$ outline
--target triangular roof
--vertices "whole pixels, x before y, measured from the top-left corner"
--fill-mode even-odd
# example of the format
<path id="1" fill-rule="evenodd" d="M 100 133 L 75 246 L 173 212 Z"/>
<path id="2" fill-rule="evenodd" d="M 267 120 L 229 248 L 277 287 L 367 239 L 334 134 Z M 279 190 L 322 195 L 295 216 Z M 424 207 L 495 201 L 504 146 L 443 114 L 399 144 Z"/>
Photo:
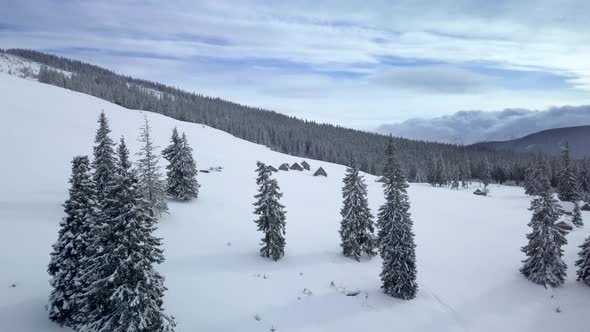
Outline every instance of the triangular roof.
<path id="1" fill-rule="evenodd" d="M 317 171 L 312 175 L 317 176 L 327 176 L 327 174 L 325 170 L 321 167 L 319 167 Z"/>
<path id="2" fill-rule="evenodd" d="M 295 164 L 294 162 L 290 168 L 292 170 L 297 170 L 302 171 L 303 169 L 303 167 L 297 163 L 295 161 Z"/>

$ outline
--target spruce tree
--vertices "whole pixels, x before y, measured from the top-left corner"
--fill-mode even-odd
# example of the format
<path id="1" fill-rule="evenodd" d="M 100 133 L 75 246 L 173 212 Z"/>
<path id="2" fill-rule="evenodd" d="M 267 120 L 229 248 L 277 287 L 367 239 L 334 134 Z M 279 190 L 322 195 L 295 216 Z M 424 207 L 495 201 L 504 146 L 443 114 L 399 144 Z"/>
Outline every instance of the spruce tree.
<path id="1" fill-rule="evenodd" d="M 131 166 L 132 166 L 131 162 L 129 158 L 129 151 L 127 147 L 123 136 L 122 138 L 121 136 L 119 144 L 117 147 L 117 151 L 118 163 L 116 170 L 119 173 L 123 173 L 125 174 L 131 171 Z"/>
<path id="2" fill-rule="evenodd" d="M 532 196 L 537 196 L 542 194 L 547 191 L 551 190 L 550 175 L 550 171 L 547 162 L 542 158 L 540 156 L 535 165 L 530 165 L 527 169 L 525 177 L 525 194 Z"/>
<path id="3" fill-rule="evenodd" d="M 72 326 L 74 322 L 74 317 L 80 306 L 78 298 L 82 291 L 75 281 L 79 275 L 82 262 L 85 256 L 88 245 L 89 233 L 96 208 L 95 186 L 90 173 L 90 163 L 87 156 L 78 156 L 73 158 L 72 165 L 72 174 L 69 180 L 70 185 L 69 197 L 63 205 L 66 216 L 61 221 L 57 241 L 53 246 L 48 271 L 51 277 L 50 284 L 52 288 L 48 304 L 49 318 L 61 325 Z"/>
<path id="4" fill-rule="evenodd" d="M 151 129 L 147 117 L 144 117 L 144 124 L 140 129 L 141 131 L 138 140 L 143 144 L 137 154 L 138 158 L 137 164 L 137 173 L 139 184 L 139 189 L 151 210 L 151 215 L 157 217 L 168 211 L 166 199 L 166 184 L 162 177 L 160 170 L 159 159 L 155 151 L 158 147 L 154 146 L 151 135 Z"/>
<path id="5" fill-rule="evenodd" d="M 578 201 L 575 201 L 574 203 L 574 207 L 572 215 L 572 223 L 577 227 L 581 227 L 584 225 L 582 219 L 580 207 Z"/>
<path id="6" fill-rule="evenodd" d="M 590 203 L 590 161 L 584 159 L 581 163 L 580 168 L 579 177 L 579 181 L 580 198 L 589 203 Z"/>
<path id="7" fill-rule="evenodd" d="M 555 287 L 563 284 L 566 274 L 566 264 L 562 261 L 563 251 L 561 246 L 567 243 L 564 234 L 556 227 L 556 223 L 560 218 L 562 211 L 557 201 L 549 191 L 547 189 L 537 197 L 533 197 L 530 209 L 533 213 L 529 226 L 533 229 L 527 236 L 528 244 L 521 249 L 528 256 L 523 262 L 520 272 L 529 280 L 535 283 L 545 286 Z"/>
<path id="8" fill-rule="evenodd" d="M 480 181 L 484 184 L 484 188 L 485 188 L 490 184 L 491 180 L 491 174 L 489 162 L 485 159 L 481 162 L 480 171 Z"/>
<path id="9" fill-rule="evenodd" d="M 437 158 L 436 162 L 435 171 L 435 183 L 441 187 L 446 186 L 448 182 L 446 168 L 442 155 Z"/>
<path id="10" fill-rule="evenodd" d="M 149 331 L 170 332 L 174 330 L 175 324 L 174 319 L 166 314 L 163 308 L 164 278 L 154 269 L 154 265 L 162 263 L 164 258 L 160 239 L 154 236 L 156 219 L 149 214 L 148 204 L 144 199 L 138 187 L 138 181 L 134 171 L 130 169 L 129 154 L 123 139 L 117 150 L 119 159 L 114 184 L 110 186 L 104 210 L 105 221 L 93 229 L 93 242 L 81 270 L 80 284 L 84 286 L 84 299 L 85 307 L 81 311 L 76 329 L 82 331 L 102 331 L 106 332 Z"/>
<path id="11" fill-rule="evenodd" d="M 459 170 L 455 170 L 453 177 L 452 176 L 451 189 L 453 189 L 458 190 L 459 188 L 460 175 L 460 171 Z"/>
<path id="12" fill-rule="evenodd" d="M 278 191 L 280 189 L 276 180 L 271 178 L 272 171 L 263 162 L 257 162 L 257 167 L 256 171 L 258 174 L 256 181 L 258 187 L 258 193 L 254 196 L 257 201 L 254 204 L 255 208 L 254 213 L 259 216 L 255 222 L 259 231 L 263 232 L 264 235 L 262 239 L 260 252 L 262 257 L 270 258 L 276 261 L 284 255 L 285 241 L 285 228 L 286 224 L 284 207 L 279 201 L 283 194 Z"/>
<path id="13" fill-rule="evenodd" d="M 535 165 L 531 164 L 526 168 L 525 173 L 525 194 L 532 196 L 537 194 L 539 192 L 538 187 L 538 169 Z"/>
<path id="14" fill-rule="evenodd" d="M 386 181 L 383 185 L 386 201 L 379 211 L 377 226 L 379 227 L 378 237 L 380 252 L 383 262 L 382 271 L 380 275 L 384 292 L 388 295 L 406 300 L 414 298 L 418 292 L 416 258 L 415 251 L 414 234 L 412 230 L 413 224 L 409 212 L 410 204 L 407 192 L 408 185 L 399 165 L 393 143 L 390 138 L 386 150 L 386 162 L 383 173 Z"/>
<path id="15" fill-rule="evenodd" d="M 437 159 L 433 156 L 432 156 L 429 161 L 427 169 L 427 182 L 433 186 L 437 186 Z"/>
<path id="16" fill-rule="evenodd" d="M 367 187 L 356 162 L 352 160 L 343 180 L 344 185 L 342 190 L 343 204 L 341 211 L 342 218 L 340 231 L 341 241 L 341 245 L 344 256 L 353 258 L 358 261 L 363 253 L 370 257 L 375 256 L 375 244 L 373 238 L 374 228 L 373 217 L 368 206 L 367 191 Z"/>
<path id="17" fill-rule="evenodd" d="M 470 167 L 469 163 L 465 163 L 467 164 L 461 164 L 460 169 L 461 184 L 463 188 L 468 188 L 470 183 L 471 175 Z"/>
<path id="18" fill-rule="evenodd" d="M 162 153 L 165 159 L 170 160 L 175 158 L 175 155 L 179 153 L 180 145 L 180 140 L 181 140 L 176 127 L 174 127 L 172 132 L 171 139 L 171 144 L 162 151 Z"/>
<path id="19" fill-rule="evenodd" d="M 578 199 L 578 186 L 576 176 L 570 159 L 569 152 L 569 145 L 567 142 L 562 151 L 561 167 L 558 173 L 558 198 L 563 201 L 572 202 Z"/>
<path id="20" fill-rule="evenodd" d="M 164 150 L 164 156 L 170 164 L 166 166 L 167 170 L 167 194 L 174 199 L 187 200 L 198 197 L 199 189 L 199 185 L 196 178 L 198 172 L 192 154 L 192 149 L 189 145 L 185 133 L 179 138 L 176 128 L 174 128 L 170 146 Z"/>
<path id="21" fill-rule="evenodd" d="M 94 151 L 94 158 L 92 165 L 94 170 L 93 177 L 96 187 L 98 199 L 102 201 L 106 192 L 108 191 L 108 186 L 112 183 L 116 166 L 116 158 L 114 152 L 114 148 L 115 144 L 109 136 L 111 131 L 105 114 L 103 111 L 98 118 L 99 127 L 96 133 Z"/>
<path id="22" fill-rule="evenodd" d="M 582 282 L 588 286 L 590 286 L 590 236 L 584 240 L 583 244 L 579 246 L 582 249 L 579 253 L 579 259 L 574 263 L 578 267 L 577 274 L 577 280 Z"/>

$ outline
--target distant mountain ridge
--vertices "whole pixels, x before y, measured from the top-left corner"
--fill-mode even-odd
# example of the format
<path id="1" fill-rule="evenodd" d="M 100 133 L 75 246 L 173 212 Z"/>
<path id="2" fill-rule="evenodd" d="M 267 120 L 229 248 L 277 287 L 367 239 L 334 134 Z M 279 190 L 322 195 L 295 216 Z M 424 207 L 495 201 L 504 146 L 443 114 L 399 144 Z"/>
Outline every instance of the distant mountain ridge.
<path id="1" fill-rule="evenodd" d="M 522 109 L 508 109 L 501 111 L 461 111 L 453 114 L 427 119 L 416 118 L 407 120 L 401 123 L 381 126 L 376 131 L 406 138 L 457 144 L 472 144 L 483 142 L 512 140 L 544 130 L 584 125 L 590 125 L 590 106 L 585 106 L 568 106 L 556 107 L 541 111 Z"/>
<path id="2" fill-rule="evenodd" d="M 540 152 L 552 155 L 558 155 L 561 151 L 566 142 L 569 143 L 570 151 L 573 158 L 590 158 L 590 125 L 566 127 L 545 130 L 538 132 L 516 139 L 504 141 L 493 141 L 474 144 L 474 146 L 486 147 L 498 150 L 505 150 L 517 152 Z"/>

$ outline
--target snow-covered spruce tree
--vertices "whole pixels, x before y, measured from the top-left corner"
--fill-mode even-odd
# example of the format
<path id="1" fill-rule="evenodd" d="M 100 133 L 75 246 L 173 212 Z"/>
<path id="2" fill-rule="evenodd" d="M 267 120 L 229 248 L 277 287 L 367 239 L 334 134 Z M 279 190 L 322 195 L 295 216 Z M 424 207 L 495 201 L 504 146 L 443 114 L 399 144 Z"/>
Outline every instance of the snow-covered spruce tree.
<path id="1" fill-rule="evenodd" d="M 435 172 L 435 183 L 441 187 L 447 185 L 448 181 L 447 177 L 447 173 L 444 161 L 442 157 L 442 155 L 438 156 L 438 157 L 436 161 Z"/>
<path id="2" fill-rule="evenodd" d="M 170 164 L 166 166 L 167 170 L 167 194 L 174 199 L 183 200 L 189 200 L 198 196 L 200 186 L 197 181 L 196 177 L 198 172 L 192 154 L 192 149 L 188 144 L 185 133 L 179 138 L 175 127 L 171 141 L 171 145 L 164 150 L 164 156 Z"/>
<path id="3" fill-rule="evenodd" d="M 162 154 L 166 160 L 169 160 L 174 158 L 174 157 L 178 152 L 180 148 L 180 141 L 181 139 L 178 133 L 178 131 L 176 127 L 174 127 L 172 132 L 171 139 L 171 144 L 162 151 Z"/>
<path id="4" fill-rule="evenodd" d="M 480 165 L 480 180 L 482 184 L 486 187 L 490 184 L 491 180 L 491 172 L 489 163 L 487 159 L 483 159 Z"/>
<path id="5" fill-rule="evenodd" d="M 590 203 L 590 161 L 586 160 L 581 161 L 580 167 L 580 171 L 578 177 L 579 181 L 578 179 L 580 194 L 580 198 L 589 203 Z"/>
<path id="6" fill-rule="evenodd" d="M 470 181 L 471 177 L 470 163 L 468 162 L 465 164 L 461 164 L 460 169 L 461 184 L 463 188 L 468 188 L 469 186 Z"/>
<path id="7" fill-rule="evenodd" d="M 391 138 L 386 149 L 386 162 L 383 172 L 387 182 L 383 184 L 386 201 L 379 211 L 377 225 L 379 230 L 378 235 L 380 254 L 383 260 L 382 271 L 380 275 L 384 292 L 388 295 L 406 300 L 414 298 L 418 290 L 416 261 L 414 235 L 412 230 L 413 224 L 409 212 L 410 204 L 407 192 L 408 185 L 397 160 L 396 152 Z"/>
<path id="8" fill-rule="evenodd" d="M 437 166 L 436 159 L 433 155 L 429 160 L 427 168 L 427 181 L 430 185 L 435 186 L 436 186 L 437 182 Z"/>
<path id="9" fill-rule="evenodd" d="M 458 190 L 459 188 L 460 175 L 460 171 L 459 170 L 455 170 L 453 173 L 453 175 L 451 183 L 451 189 L 453 189 Z"/>
<path id="10" fill-rule="evenodd" d="M 590 237 L 589 235 L 580 246 L 581 250 L 579 253 L 579 259 L 574 263 L 578 267 L 577 274 L 577 280 L 582 282 L 590 287 Z"/>
<path id="11" fill-rule="evenodd" d="M 352 160 L 343 180 L 344 185 L 342 190 L 343 204 L 341 211 L 342 218 L 340 231 L 341 245 L 344 256 L 353 258 L 358 261 L 363 253 L 370 257 L 376 256 L 375 248 L 376 244 L 373 239 L 374 227 L 373 217 L 368 206 L 367 192 L 367 188 L 358 166 L 354 160 Z"/>
<path id="12" fill-rule="evenodd" d="M 57 241 L 53 246 L 48 271 L 51 277 L 50 283 L 52 288 L 47 307 L 50 319 L 61 325 L 72 326 L 74 316 L 80 305 L 78 297 L 82 291 L 75 281 L 80 271 L 81 263 L 86 254 L 86 249 L 88 245 L 89 233 L 96 207 L 95 187 L 90 172 L 90 163 L 87 156 L 75 156 L 72 162 L 72 173 L 70 179 L 69 197 L 63 205 L 66 216 L 61 221 Z"/>
<path id="13" fill-rule="evenodd" d="M 577 227 L 581 227 L 584 225 L 582 219 L 580 207 L 578 201 L 575 201 L 574 203 L 574 207 L 571 220 L 573 224 Z"/>
<path id="14" fill-rule="evenodd" d="M 525 194 L 532 196 L 540 195 L 546 191 L 551 190 L 550 176 L 550 172 L 549 167 L 545 159 L 539 157 L 535 165 L 530 164 L 525 173 Z"/>
<path id="15" fill-rule="evenodd" d="M 80 283 L 85 286 L 83 295 L 85 305 L 80 315 L 80 323 L 76 326 L 77 330 L 87 332 L 111 332 L 146 331 L 170 332 L 174 330 L 175 324 L 174 319 L 166 314 L 163 308 L 164 278 L 154 269 L 154 265 L 164 262 L 161 240 L 153 235 L 156 221 L 150 214 L 150 210 L 138 187 L 138 180 L 134 171 L 130 169 L 129 154 L 123 139 L 117 150 L 119 159 L 114 184 L 110 187 L 104 213 L 108 220 L 95 228 L 91 251 L 84 263 Z"/>
<path id="16" fill-rule="evenodd" d="M 117 173 L 120 173 L 125 174 L 131 171 L 131 166 L 132 166 L 131 162 L 129 158 L 129 151 L 127 147 L 123 136 L 120 139 L 119 145 L 117 146 L 117 150 L 118 164 L 116 168 Z M 121 174 L 117 174 L 120 176 L 121 178 Z"/>
<path id="17" fill-rule="evenodd" d="M 569 145 L 567 142 L 562 151 L 561 167 L 558 173 L 558 198 L 563 201 L 573 202 L 578 199 L 579 195 L 578 190 L 578 185 L 576 175 L 572 166 L 569 154 Z"/>
<path id="18" fill-rule="evenodd" d="M 116 162 L 116 158 L 114 152 L 114 143 L 109 136 L 111 131 L 109 127 L 108 121 L 104 112 L 102 112 L 98 119 L 99 127 L 96 133 L 94 151 L 94 158 L 92 165 L 94 170 L 93 177 L 96 187 L 97 194 L 99 201 L 102 201 L 110 183 L 112 183 L 115 172 Z"/>
<path id="19" fill-rule="evenodd" d="M 523 262 L 520 272 L 529 280 L 539 285 L 554 287 L 561 285 L 565 279 L 567 267 L 562 258 L 563 254 L 563 250 L 561 246 L 567 243 L 564 234 L 555 226 L 562 213 L 561 207 L 550 191 L 546 190 L 538 196 L 532 198 L 530 210 L 534 212 L 529 225 L 532 229 L 531 233 L 527 234 L 528 244 L 521 249 L 528 256 Z"/>
<path id="20" fill-rule="evenodd" d="M 155 151 L 158 147 L 154 146 L 151 134 L 151 129 L 147 117 L 144 117 L 144 124 L 140 129 L 141 131 L 138 140 L 143 144 L 137 154 L 138 160 L 136 164 L 137 168 L 137 173 L 139 184 L 139 188 L 144 198 L 152 209 L 151 215 L 157 217 L 168 211 L 166 196 L 166 183 L 163 179 L 160 171 L 159 158 Z"/>
<path id="21" fill-rule="evenodd" d="M 531 164 L 526 168 L 525 173 L 525 181 L 524 185 L 525 189 L 525 194 L 532 196 L 537 194 L 538 192 L 538 167 L 532 164 Z"/>
<path id="22" fill-rule="evenodd" d="M 255 222 L 259 231 L 263 232 L 264 236 L 261 240 L 262 247 L 260 251 L 262 257 L 270 258 L 276 261 L 284 255 L 285 241 L 285 228 L 286 224 L 284 207 L 279 201 L 283 194 L 278 191 L 280 189 L 276 180 L 271 178 L 272 171 L 262 162 L 257 162 L 257 167 L 256 171 L 258 174 L 256 182 L 258 186 L 258 193 L 254 196 L 256 200 L 254 204 L 255 208 L 254 213 L 259 216 Z"/>

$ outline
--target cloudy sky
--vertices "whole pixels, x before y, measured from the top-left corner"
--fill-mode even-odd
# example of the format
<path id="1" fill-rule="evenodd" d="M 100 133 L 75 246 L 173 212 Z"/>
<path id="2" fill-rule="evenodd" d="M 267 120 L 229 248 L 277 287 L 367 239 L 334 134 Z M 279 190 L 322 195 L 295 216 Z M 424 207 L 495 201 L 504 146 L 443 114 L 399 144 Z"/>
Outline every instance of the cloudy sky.
<path id="1" fill-rule="evenodd" d="M 305 1 L 173 0 L 161 1 L 3 0 L 0 15 L 0 48 L 31 48 L 92 62 L 125 74 L 159 81 L 186 89 L 313 120 L 366 129 L 417 117 L 429 118 L 465 110 L 498 110 L 506 108 L 543 109 L 552 106 L 590 104 L 590 2 L 586 0 L 574 1 L 490 1 L 486 0 L 376 1 L 366 0 Z"/>

